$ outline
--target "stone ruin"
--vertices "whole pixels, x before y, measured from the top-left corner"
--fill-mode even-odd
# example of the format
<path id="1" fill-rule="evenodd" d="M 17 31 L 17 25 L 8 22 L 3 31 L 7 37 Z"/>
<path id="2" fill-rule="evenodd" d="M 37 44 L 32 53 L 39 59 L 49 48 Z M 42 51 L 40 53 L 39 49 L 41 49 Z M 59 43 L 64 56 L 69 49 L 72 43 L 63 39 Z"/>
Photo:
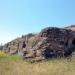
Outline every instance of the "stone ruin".
<path id="1" fill-rule="evenodd" d="M 51 58 L 55 57 L 53 58 L 60 57 L 67 57 L 72 54 L 73 51 L 74 53 L 75 47 L 75 31 L 69 30 L 71 29 L 67 29 L 52 27 L 48 27 L 44 29 L 38 34 L 33 34 L 31 33 L 27 35 L 23 36 L 20 38 L 18 38 L 6 44 L 2 47 L 5 52 L 12 54 L 18 53 L 20 55 L 25 59 L 30 59 L 39 60 Z"/>

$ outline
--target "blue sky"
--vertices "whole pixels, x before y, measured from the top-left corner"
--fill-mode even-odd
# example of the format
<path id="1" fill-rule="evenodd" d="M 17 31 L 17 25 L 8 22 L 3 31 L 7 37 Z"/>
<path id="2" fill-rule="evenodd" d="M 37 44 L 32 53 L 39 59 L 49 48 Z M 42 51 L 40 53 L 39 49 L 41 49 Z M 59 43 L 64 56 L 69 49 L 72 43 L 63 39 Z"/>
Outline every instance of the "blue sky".
<path id="1" fill-rule="evenodd" d="M 51 26 L 56 27 L 63 27 L 73 24 L 75 24 L 75 0 L 0 0 L 0 43 L 3 42 L 1 43 L 5 43 L 12 40 L 17 37 L 22 36 L 20 35 L 26 34 L 32 32 L 38 32 L 43 28 Z"/>

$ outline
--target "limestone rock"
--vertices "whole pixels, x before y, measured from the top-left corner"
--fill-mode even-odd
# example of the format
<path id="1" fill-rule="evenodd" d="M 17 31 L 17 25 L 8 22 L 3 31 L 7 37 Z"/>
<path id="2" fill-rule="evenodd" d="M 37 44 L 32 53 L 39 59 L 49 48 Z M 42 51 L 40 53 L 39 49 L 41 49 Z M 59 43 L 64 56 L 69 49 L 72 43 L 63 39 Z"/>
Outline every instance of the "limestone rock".
<path id="1" fill-rule="evenodd" d="M 44 29 L 39 33 L 37 34 L 31 34 L 31 33 L 27 35 L 24 36 L 24 35 L 20 38 L 18 38 L 4 45 L 3 48 L 4 51 L 12 54 L 18 53 L 19 54 L 24 58 L 26 59 L 31 58 L 35 59 L 36 60 L 41 60 L 45 58 L 60 57 L 65 57 L 69 55 L 73 52 L 74 49 L 75 51 L 75 31 L 69 30 L 71 29 L 67 29 L 52 27 L 48 27 Z"/>

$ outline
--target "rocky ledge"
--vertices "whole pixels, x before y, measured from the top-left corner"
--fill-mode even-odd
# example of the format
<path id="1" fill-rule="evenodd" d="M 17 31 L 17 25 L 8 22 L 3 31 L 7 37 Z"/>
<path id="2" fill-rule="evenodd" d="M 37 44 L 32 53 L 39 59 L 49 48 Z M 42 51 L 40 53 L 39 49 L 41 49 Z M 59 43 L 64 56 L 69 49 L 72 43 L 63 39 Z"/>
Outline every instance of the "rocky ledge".
<path id="1" fill-rule="evenodd" d="M 23 36 L 20 38 L 18 38 L 6 44 L 2 47 L 1 45 L 1 48 L 2 50 L 7 53 L 14 54 L 18 53 L 20 55 L 25 59 L 41 60 L 44 59 L 52 58 L 55 57 L 53 58 L 60 57 L 67 57 L 72 54 L 73 51 L 74 53 L 75 47 L 75 31 L 70 30 L 70 29 L 51 27 L 48 27 L 44 29 L 39 33 L 37 34 L 33 34 L 31 33 L 27 35 Z"/>

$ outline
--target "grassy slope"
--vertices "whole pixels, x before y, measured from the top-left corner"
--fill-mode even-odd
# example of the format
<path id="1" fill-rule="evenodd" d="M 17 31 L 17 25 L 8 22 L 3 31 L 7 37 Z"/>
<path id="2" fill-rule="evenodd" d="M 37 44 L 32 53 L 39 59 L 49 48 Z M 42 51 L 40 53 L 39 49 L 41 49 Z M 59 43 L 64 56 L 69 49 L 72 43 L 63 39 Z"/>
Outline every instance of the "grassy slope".
<path id="1" fill-rule="evenodd" d="M 0 75 L 75 75 L 75 58 L 74 57 L 70 60 L 72 61 L 69 61 L 65 59 L 57 59 L 53 60 L 53 59 L 48 61 L 44 61 L 36 63 L 29 63 L 25 61 L 24 61 L 17 55 L 12 56 L 5 54 L 2 52 L 0 52 Z"/>

